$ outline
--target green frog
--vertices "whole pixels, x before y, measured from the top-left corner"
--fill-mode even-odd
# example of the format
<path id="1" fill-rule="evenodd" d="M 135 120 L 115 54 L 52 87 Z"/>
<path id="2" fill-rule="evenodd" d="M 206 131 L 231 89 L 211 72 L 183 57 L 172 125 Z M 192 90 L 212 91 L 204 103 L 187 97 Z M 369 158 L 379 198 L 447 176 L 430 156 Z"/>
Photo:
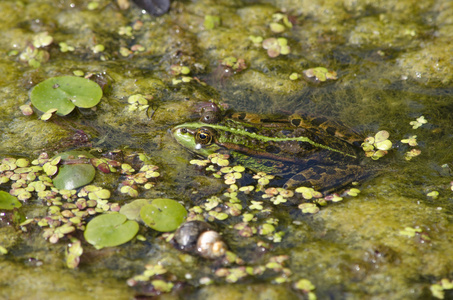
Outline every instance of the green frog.
<path id="1" fill-rule="evenodd" d="M 364 178 L 368 173 L 365 167 L 361 165 L 363 154 L 360 145 L 363 140 L 362 136 L 339 122 L 335 122 L 323 117 L 310 117 L 298 115 L 292 115 L 288 117 L 272 117 L 246 113 L 232 113 L 222 116 L 216 111 L 203 112 L 199 121 L 179 125 L 173 128 L 172 133 L 177 142 L 191 151 L 205 157 L 216 152 L 225 152 L 231 155 L 236 163 L 255 171 L 263 171 L 283 179 L 285 188 L 304 185 L 320 191 L 329 191 L 337 189 Z"/>

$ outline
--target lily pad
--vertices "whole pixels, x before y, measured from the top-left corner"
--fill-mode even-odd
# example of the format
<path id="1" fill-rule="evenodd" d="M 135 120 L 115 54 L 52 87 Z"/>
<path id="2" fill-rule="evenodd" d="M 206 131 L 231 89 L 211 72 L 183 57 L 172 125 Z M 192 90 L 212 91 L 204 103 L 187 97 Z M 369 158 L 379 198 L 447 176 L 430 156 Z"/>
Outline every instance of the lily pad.
<path id="1" fill-rule="evenodd" d="M 47 112 L 51 109 L 57 109 L 57 115 L 67 115 L 76 107 L 88 108 L 93 107 L 98 104 L 102 96 L 102 89 L 98 84 L 88 79 L 74 76 L 62 76 L 50 78 L 40 83 L 34 87 L 30 94 L 30 99 L 33 105 L 39 110 L 43 112 Z"/>
<path id="2" fill-rule="evenodd" d="M 69 190 L 78 188 L 85 185 L 89 183 L 94 179 L 95 175 L 95 168 L 90 164 L 75 164 L 71 165 L 63 165 L 59 167 L 59 171 L 57 176 L 53 179 L 53 183 L 56 188 Z"/>
<path id="3" fill-rule="evenodd" d="M 131 240 L 137 233 L 139 229 L 138 223 L 127 219 L 127 217 L 119 213 L 113 213 L 109 214 L 104 214 L 96 217 L 89 222 L 84 233 L 84 236 L 87 242 L 99 249 L 106 247 L 114 247 L 125 243 Z"/>
<path id="4" fill-rule="evenodd" d="M 75 163 L 63 165 L 58 168 L 58 172 L 57 176 L 53 180 L 54 186 L 59 189 L 65 189 L 69 190 L 78 188 L 85 185 L 89 183 L 94 179 L 95 175 L 95 169 L 91 163 Z M 81 158 L 79 157 L 93 158 L 94 156 L 87 152 L 83 151 L 72 150 L 58 154 L 61 160 L 65 161 L 72 160 Z"/>
<path id="5" fill-rule="evenodd" d="M 11 210 L 15 208 L 20 208 L 22 205 L 15 196 L 13 196 L 8 193 L 4 191 L 0 191 L 0 209 L 9 210 Z"/>
<path id="6" fill-rule="evenodd" d="M 177 229 L 183 222 L 187 214 L 186 209 L 181 204 L 174 200 L 162 198 L 158 198 L 153 200 L 150 204 L 143 206 L 140 212 L 140 215 L 142 219 L 148 226 L 157 231 L 164 232 L 173 231 Z"/>

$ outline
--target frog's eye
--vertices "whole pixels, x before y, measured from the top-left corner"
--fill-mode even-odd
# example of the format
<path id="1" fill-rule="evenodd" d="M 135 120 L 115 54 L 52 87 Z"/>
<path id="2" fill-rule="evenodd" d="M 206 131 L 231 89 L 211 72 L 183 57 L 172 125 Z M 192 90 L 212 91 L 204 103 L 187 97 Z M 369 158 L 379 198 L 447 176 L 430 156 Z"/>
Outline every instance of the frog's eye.
<path id="1" fill-rule="evenodd" d="M 202 127 L 198 129 L 195 135 L 195 140 L 197 144 L 209 145 L 212 141 L 214 137 L 215 132 L 211 129 L 203 127 Z"/>

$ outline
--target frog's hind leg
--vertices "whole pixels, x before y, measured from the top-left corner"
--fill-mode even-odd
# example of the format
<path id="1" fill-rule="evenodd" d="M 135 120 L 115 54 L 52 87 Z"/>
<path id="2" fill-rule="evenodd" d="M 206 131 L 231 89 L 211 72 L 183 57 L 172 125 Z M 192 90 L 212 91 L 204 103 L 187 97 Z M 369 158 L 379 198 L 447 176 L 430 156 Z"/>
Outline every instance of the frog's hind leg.
<path id="1" fill-rule="evenodd" d="M 318 191 L 327 192 L 344 187 L 351 183 L 362 179 L 367 176 L 367 173 L 363 167 L 357 165 L 343 166 L 315 166 L 304 170 L 293 176 L 286 182 L 284 187 L 288 188 L 300 186 L 304 186 L 311 187 Z"/>

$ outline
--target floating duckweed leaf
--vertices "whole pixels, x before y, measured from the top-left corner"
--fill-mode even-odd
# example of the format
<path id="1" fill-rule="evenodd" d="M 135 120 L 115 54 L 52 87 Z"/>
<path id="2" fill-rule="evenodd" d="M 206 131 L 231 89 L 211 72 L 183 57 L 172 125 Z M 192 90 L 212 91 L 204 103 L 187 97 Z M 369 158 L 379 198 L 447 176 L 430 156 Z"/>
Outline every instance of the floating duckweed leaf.
<path id="1" fill-rule="evenodd" d="M 273 225 L 269 224 L 262 224 L 264 225 L 260 226 L 259 230 L 259 234 L 262 235 L 267 235 L 275 231 L 275 227 Z"/>
<path id="2" fill-rule="evenodd" d="M 131 240 L 137 233 L 139 229 L 138 223 L 127 219 L 127 217 L 119 213 L 112 213 L 100 215 L 91 220 L 87 225 L 84 234 L 86 241 L 94 246 L 98 249 L 106 247 L 114 247 L 125 243 Z"/>
<path id="3" fill-rule="evenodd" d="M 333 202 L 338 202 L 343 200 L 343 198 L 339 196 L 339 195 L 335 193 L 335 194 L 330 195 L 325 197 L 326 200 L 329 200 Z"/>
<path id="4" fill-rule="evenodd" d="M 427 192 L 427 196 L 433 198 L 433 199 L 437 199 L 439 195 L 439 192 L 437 191 L 432 191 L 428 193 Z"/>
<path id="5" fill-rule="evenodd" d="M 238 165 L 237 165 L 233 167 L 233 170 L 236 172 L 243 172 L 245 171 L 245 167 Z"/>
<path id="6" fill-rule="evenodd" d="M 190 68 L 186 66 L 174 65 L 173 64 L 170 68 L 172 72 L 172 75 L 176 75 L 175 76 L 183 74 L 184 75 L 186 75 L 190 73 Z"/>
<path id="7" fill-rule="evenodd" d="M 347 191 L 347 193 L 349 196 L 353 196 L 354 197 L 358 195 L 361 191 L 359 189 L 355 188 L 351 188 L 351 189 Z"/>
<path id="8" fill-rule="evenodd" d="M 290 80 L 296 80 L 300 78 L 300 74 L 293 72 L 295 73 L 290 74 L 290 77 L 289 75 Z"/>
<path id="9" fill-rule="evenodd" d="M 433 284 L 430 287 L 431 292 L 433 296 L 439 299 L 443 299 L 445 298 L 445 294 L 444 290 L 449 290 L 453 289 L 453 282 L 446 278 L 443 278 L 440 282 Z"/>
<path id="10" fill-rule="evenodd" d="M 303 70 L 304 75 L 308 77 L 309 78 L 313 78 L 317 81 L 324 82 L 328 80 L 336 80 L 337 78 L 337 74 L 335 71 L 329 70 L 323 67 L 317 67 L 315 68 L 308 69 L 304 71 Z"/>
<path id="11" fill-rule="evenodd" d="M 374 138 L 375 138 L 375 143 L 379 143 L 384 141 L 388 139 L 389 137 L 389 133 L 387 131 L 383 130 L 382 130 L 378 132 L 377 132 Z"/>
<path id="12" fill-rule="evenodd" d="M 205 16 L 204 25 L 205 29 L 209 30 L 214 28 L 220 25 L 220 17 L 218 16 L 207 15 Z"/>
<path id="13" fill-rule="evenodd" d="M 405 139 L 401 140 L 402 143 L 406 143 L 411 146 L 417 146 L 418 144 L 416 139 L 417 137 L 418 136 L 414 135 L 412 136 L 407 139 Z"/>
<path id="14" fill-rule="evenodd" d="M 68 44 L 64 42 L 60 42 L 59 44 L 60 48 L 60 51 L 64 53 L 64 52 L 73 51 L 76 49 L 72 46 L 69 46 Z"/>
<path id="15" fill-rule="evenodd" d="M 174 285 L 172 282 L 168 282 L 161 280 L 152 280 L 151 283 L 154 289 L 160 292 L 165 293 L 171 292 L 172 289 Z"/>
<path id="16" fill-rule="evenodd" d="M 251 178 L 256 179 L 257 179 L 260 186 L 264 186 L 268 184 L 271 181 L 269 180 L 274 178 L 274 176 L 273 175 L 269 175 L 264 172 L 259 172 Z"/>
<path id="17" fill-rule="evenodd" d="M 144 205 L 150 204 L 150 200 L 148 199 L 137 199 L 121 207 L 120 212 L 120 213 L 124 215 L 130 220 L 141 221 L 140 212 L 140 211 Z"/>
<path id="18" fill-rule="evenodd" d="M 58 171 L 58 167 L 57 166 L 61 159 L 61 158 L 62 157 L 58 156 L 47 162 L 43 165 L 43 169 L 47 176 L 53 176 Z"/>
<path id="19" fill-rule="evenodd" d="M 212 163 L 222 167 L 230 165 L 229 164 L 229 159 L 228 161 L 229 155 L 227 154 L 214 153 L 209 155 L 208 158 L 211 162 Z"/>
<path id="20" fill-rule="evenodd" d="M 33 110 L 31 106 L 31 105 L 26 104 L 28 105 L 23 105 L 19 106 L 20 111 L 21 109 L 22 114 L 28 116 L 33 114 Z"/>
<path id="21" fill-rule="evenodd" d="M 71 238 L 71 242 L 67 247 L 65 254 L 66 252 L 66 263 L 67 267 L 71 269 L 75 269 L 78 265 L 80 261 L 80 257 L 83 253 L 83 249 L 81 243 L 81 241 L 75 238 Z"/>
<path id="22" fill-rule="evenodd" d="M 392 146 L 392 142 L 390 140 L 386 140 L 381 142 L 376 142 L 375 145 L 378 150 L 382 150 L 385 151 L 390 150 Z"/>
<path id="23" fill-rule="evenodd" d="M 23 158 L 20 158 L 16 160 L 16 163 L 17 167 L 22 168 L 27 167 L 29 165 L 29 161 L 28 160 Z"/>
<path id="24" fill-rule="evenodd" d="M 30 94 L 30 98 L 33 105 L 39 110 L 43 112 L 46 112 L 51 109 L 57 109 L 57 114 L 62 115 L 67 115 L 76 107 L 89 108 L 98 104 L 102 96 L 102 90 L 98 84 L 88 79 L 74 76 L 62 76 L 50 78 L 40 83 L 34 87 Z"/>
<path id="25" fill-rule="evenodd" d="M 95 168 L 90 164 L 75 164 L 71 165 L 62 165 L 59 169 L 58 175 L 52 180 L 56 188 L 69 190 L 78 188 L 85 185 L 89 183 L 94 179 L 95 175 Z"/>
<path id="26" fill-rule="evenodd" d="M 414 157 L 415 157 L 421 154 L 421 150 L 417 149 L 413 149 L 405 153 L 405 159 L 409 161 L 410 160 Z"/>
<path id="27" fill-rule="evenodd" d="M 451 281 L 446 278 L 444 278 L 441 280 L 441 284 L 444 289 L 453 289 L 453 280 Z"/>
<path id="28" fill-rule="evenodd" d="M 105 46 L 101 44 L 98 44 L 93 47 L 92 48 L 93 53 L 97 54 L 98 53 L 103 52 L 105 50 Z"/>
<path id="29" fill-rule="evenodd" d="M 421 233 L 423 229 L 419 228 L 405 227 L 405 229 L 400 231 L 399 232 L 400 235 L 404 235 L 408 237 L 414 237 L 416 233 Z"/>
<path id="30" fill-rule="evenodd" d="M 135 94 L 130 96 L 129 96 L 128 100 L 127 100 L 129 104 L 137 103 L 141 105 L 146 105 L 148 104 L 148 100 L 141 94 Z"/>
<path id="31" fill-rule="evenodd" d="M 377 132 L 374 138 L 374 144 L 377 149 L 385 151 L 391 149 L 392 145 L 392 143 L 389 139 L 388 141 L 389 133 L 386 131 L 384 130 Z"/>
<path id="32" fill-rule="evenodd" d="M 49 32 L 40 32 L 42 33 L 38 33 L 33 39 L 33 46 L 37 48 L 44 47 L 50 45 L 53 41 L 52 35 L 51 37 L 48 33 Z"/>
<path id="33" fill-rule="evenodd" d="M 81 77 L 82 77 L 86 74 L 81 70 L 74 70 L 73 72 L 74 76 Z"/>
<path id="34" fill-rule="evenodd" d="M 143 46 L 139 44 L 134 44 L 136 45 L 131 46 L 131 50 L 135 52 L 142 52 L 146 50 L 147 49 Z"/>
<path id="35" fill-rule="evenodd" d="M 20 208 L 22 205 L 15 196 L 13 196 L 8 193 L 4 191 L 0 191 L 0 209 L 9 210 L 11 210 L 15 208 Z"/>
<path id="36" fill-rule="evenodd" d="M 255 46 L 260 46 L 263 41 L 263 38 L 260 36 L 256 36 L 250 35 L 249 38 Z"/>
<path id="37" fill-rule="evenodd" d="M 89 10 L 94 10 L 98 8 L 99 7 L 99 3 L 97 2 L 89 2 L 87 8 Z"/>
<path id="38" fill-rule="evenodd" d="M 251 203 L 253 204 L 248 207 L 251 209 L 262 210 L 263 208 L 262 203 L 264 202 L 260 201 L 253 201 L 252 199 Z"/>
<path id="39" fill-rule="evenodd" d="M 319 209 L 315 204 L 311 203 L 303 203 L 298 206 L 298 207 L 303 213 L 307 213 L 314 214 L 320 211 L 319 210 Z"/>
<path id="40" fill-rule="evenodd" d="M 310 281 L 305 279 L 298 280 L 300 281 L 295 282 L 294 287 L 297 289 L 301 290 L 305 292 L 309 292 L 315 289 L 315 287 Z"/>
<path id="41" fill-rule="evenodd" d="M 387 154 L 388 152 L 392 147 L 392 141 L 388 140 L 389 134 L 387 131 L 383 130 L 376 133 L 375 137 L 367 137 L 361 145 L 367 157 L 371 157 L 373 160 L 377 160 Z"/>
<path id="42" fill-rule="evenodd" d="M 299 187 L 294 191 L 297 193 L 301 193 L 303 197 L 303 198 L 308 200 L 314 198 L 318 198 L 322 197 L 322 194 L 320 192 L 316 191 L 312 188 L 304 187 Z"/>
<path id="43" fill-rule="evenodd" d="M 52 109 L 47 110 L 41 117 L 40 119 L 44 121 L 46 121 L 50 119 L 55 112 L 57 112 L 57 109 L 56 108 L 52 108 Z"/>
<path id="44" fill-rule="evenodd" d="M 191 81 L 194 79 L 192 77 L 186 76 L 182 76 L 181 78 L 182 82 L 186 82 L 186 83 Z"/>
<path id="45" fill-rule="evenodd" d="M 280 33 L 284 31 L 285 31 L 285 26 L 281 24 L 273 22 L 268 26 L 270 26 L 270 30 L 275 33 Z"/>
<path id="46" fill-rule="evenodd" d="M 413 126 L 413 129 L 416 129 L 422 126 L 422 125 L 427 123 L 427 121 L 424 116 L 420 116 L 420 117 L 415 120 L 417 121 L 411 121 L 410 124 L 411 125 Z"/>
<path id="47" fill-rule="evenodd" d="M 125 47 L 120 47 L 120 51 L 118 52 L 122 55 L 120 56 L 127 57 L 132 54 L 132 51 Z"/>
<path id="48" fill-rule="evenodd" d="M 130 26 L 121 26 L 119 29 L 118 34 L 121 35 L 125 35 L 131 37 L 133 36 L 132 31 L 132 27 Z"/>
<path id="49" fill-rule="evenodd" d="M 255 187 L 250 185 L 251 186 L 244 186 L 240 188 L 239 187 L 239 191 L 244 192 L 246 194 L 247 194 L 253 191 Z M 452 184 L 452 188 L 453 190 L 453 186 Z"/>
<path id="50" fill-rule="evenodd" d="M 440 299 L 444 299 L 444 290 L 442 286 L 438 284 L 434 284 L 430 286 L 430 290 L 433 296 L 434 297 Z"/>
<path id="51" fill-rule="evenodd" d="M 279 46 L 276 38 L 269 38 L 264 40 L 263 39 L 262 46 L 265 50 L 266 48 L 269 57 L 276 57 L 280 55 L 281 48 Z"/>
<path id="52" fill-rule="evenodd" d="M 262 46 L 265 50 L 266 48 L 269 57 L 276 57 L 280 55 L 280 54 L 285 55 L 289 54 L 290 53 L 290 49 L 288 45 L 287 44 L 287 39 L 283 38 L 268 38 L 263 41 Z"/>
<path id="53" fill-rule="evenodd" d="M 285 55 L 289 54 L 290 53 L 290 49 L 288 45 L 287 46 L 288 42 L 286 38 L 278 38 L 277 40 L 278 44 L 280 47 L 280 54 Z"/>
<path id="54" fill-rule="evenodd" d="M 179 226 L 184 220 L 187 214 L 186 209 L 181 204 L 174 200 L 162 198 L 158 198 L 153 200 L 150 204 L 143 206 L 140 212 L 140 215 L 143 221 L 150 227 L 157 231 L 166 232 L 176 230 Z"/>

